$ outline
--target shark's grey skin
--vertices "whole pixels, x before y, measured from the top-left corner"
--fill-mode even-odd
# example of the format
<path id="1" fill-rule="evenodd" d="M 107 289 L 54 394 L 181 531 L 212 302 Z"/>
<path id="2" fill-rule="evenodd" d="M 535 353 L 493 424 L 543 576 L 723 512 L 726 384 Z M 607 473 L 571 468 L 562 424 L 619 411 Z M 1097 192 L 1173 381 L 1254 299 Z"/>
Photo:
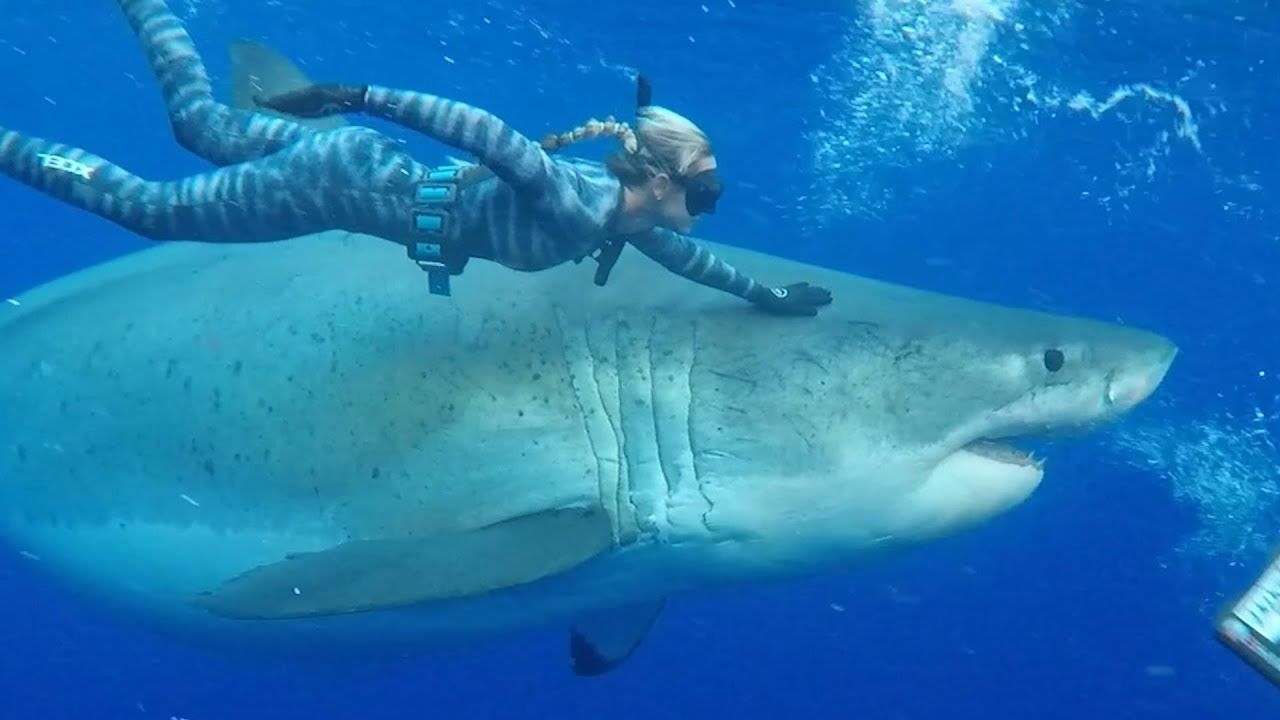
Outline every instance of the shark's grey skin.
<path id="1" fill-rule="evenodd" d="M 265 245 L 165 244 L 47 284 L 0 308 L 0 527 L 7 542 L 71 585 L 168 627 L 239 642 L 256 637 L 381 645 L 467 639 L 551 623 L 577 624 L 573 651 L 583 673 L 606 670 L 634 649 L 666 597 L 699 588 L 817 573 L 954 534 L 1014 508 L 1037 488 L 1043 469 L 1026 457 L 976 441 L 1090 427 L 1123 415 L 1158 387 L 1177 351 L 1169 340 L 1146 331 L 939 295 L 725 247 L 713 250 L 756 277 L 804 277 L 833 290 L 835 303 L 815 318 L 774 318 L 675 277 L 636 254 L 624 254 L 606 288 L 591 285 L 591 262 L 528 275 L 473 262 L 448 301 L 427 295 L 423 274 L 392 244 L 362 236 L 330 234 Z M 1064 361 L 1056 372 L 1046 368 L 1046 351 Z"/>

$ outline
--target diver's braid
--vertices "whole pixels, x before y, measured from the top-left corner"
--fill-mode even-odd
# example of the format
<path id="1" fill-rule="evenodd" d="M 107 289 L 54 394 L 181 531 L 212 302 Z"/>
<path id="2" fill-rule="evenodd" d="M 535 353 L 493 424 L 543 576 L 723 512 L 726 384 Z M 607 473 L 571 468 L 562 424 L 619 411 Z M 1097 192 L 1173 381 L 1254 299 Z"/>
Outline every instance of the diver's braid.
<path id="1" fill-rule="evenodd" d="M 611 136 L 617 138 L 627 152 L 633 154 L 639 151 L 639 144 L 634 132 L 627 123 L 615 120 L 612 116 L 608 116 L 603 122 L 594 118 L 581 125 L 565 133 L 547 135 L 541 142 L 542 147 L 549 152 L 553 152 L 577 141 L 605 136 Z"/>

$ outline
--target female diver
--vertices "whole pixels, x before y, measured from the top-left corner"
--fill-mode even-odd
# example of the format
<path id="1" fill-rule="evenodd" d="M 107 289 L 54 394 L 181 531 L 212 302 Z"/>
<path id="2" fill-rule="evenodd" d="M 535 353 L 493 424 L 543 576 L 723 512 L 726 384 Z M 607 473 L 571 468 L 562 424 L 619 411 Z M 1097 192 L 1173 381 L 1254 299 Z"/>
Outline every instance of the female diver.
<path id="1" fill-rule="evenodd" d="M 635 131 L 623 123 L 594 122 L 539 145 L 486 111 L 431 95 L 376 86 L 315 85 L 259 101 L 262 106 L 301 118 L 356 111 L 393 121 L 476 156 L 482 172 L 424 166 L 374 129 L 352 126 L 320 131 L 286 118 L 229 107 L 215 100 L 206 69 L 188 33 L 163 0 L 118 0 L 159 81 L 176 141 L 220 169 L 174 181 L 148 181 L 84 150 L 0 128 L 0 173 L 150 239 L 264 243 L 334 229 L 373 235 L 407 246 L 409 256 L 430 273 L 432 293 L 449 294 L 448 276 L 459 274 L 470 258 L 487 259 L 517 270 L 536 271 L 592 255 L 602 264 L 595 282 L 602 285 L 622 246 L 630 244 L 672 271 L 694 281 L 741 297 L 768 312 L 809 316 L 832 301 L 829 291 L 803 283 L 772 288 L 740 273 L 686 236 L 700 213 L 713 212 L 721 189 L 709 140 L 692 122 L 669 110 L 651 105 L 642 79 Z M 623 146 L 602 165 L 581 160 L 552 158 L 547 152 L 578 138 L 613 133 Z"/>

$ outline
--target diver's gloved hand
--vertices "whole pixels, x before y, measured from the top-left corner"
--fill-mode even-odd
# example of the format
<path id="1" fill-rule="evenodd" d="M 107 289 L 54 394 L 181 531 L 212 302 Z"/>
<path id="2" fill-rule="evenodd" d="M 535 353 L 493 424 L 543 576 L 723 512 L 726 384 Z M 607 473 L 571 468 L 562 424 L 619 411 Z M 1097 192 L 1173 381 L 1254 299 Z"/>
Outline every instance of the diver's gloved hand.
<path id="1" fill-rule="evenodd" d="M 813 316 L 817 314 L 818 308 L 829 304 L 833 301 L 830 291 L 824 288 L 809 285 L 806 281 L 777 288 L 767 288 L 752 300 L 753 304 L 767 312 L 780 315 L 796 315 Z"/>
<path id="2" fill-rule="evenodd" d="M 255 96 L 255 100 L 258 105 L 287 114 L 304 118 L 315 118 L 350 112 L 357 112 L 363 110 L 367 86 L 360 86 L 336 84 L 318 84 L 268 97 Z"/>

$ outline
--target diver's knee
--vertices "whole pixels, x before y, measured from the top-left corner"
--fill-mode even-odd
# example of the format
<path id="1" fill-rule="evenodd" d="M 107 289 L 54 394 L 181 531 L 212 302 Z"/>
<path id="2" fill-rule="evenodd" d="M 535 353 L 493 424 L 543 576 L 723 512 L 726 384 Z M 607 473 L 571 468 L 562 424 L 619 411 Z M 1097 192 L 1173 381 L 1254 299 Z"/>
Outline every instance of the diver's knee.
<path id="1" fill-rule="evenodd" d="M 201 148 L 204 143 L 202 139 L 203 134 L 199 129 L 196 122 L 186 113 L 180 113 L 171 117 L 171 129 L 173 137 L 179 146 L 197 155 L 201 154 Z"/>
<path id="2" fill-rule="evenodd" d="M 179 108 L 170 108 L 170 123 L 173 136 L 182 148 L 200 155 L 202 149 L 207 148 L 211 137 L 217 136 L 216 130 L 229 108 L 211 99 L 201 99 L 185 103 Z"/>

